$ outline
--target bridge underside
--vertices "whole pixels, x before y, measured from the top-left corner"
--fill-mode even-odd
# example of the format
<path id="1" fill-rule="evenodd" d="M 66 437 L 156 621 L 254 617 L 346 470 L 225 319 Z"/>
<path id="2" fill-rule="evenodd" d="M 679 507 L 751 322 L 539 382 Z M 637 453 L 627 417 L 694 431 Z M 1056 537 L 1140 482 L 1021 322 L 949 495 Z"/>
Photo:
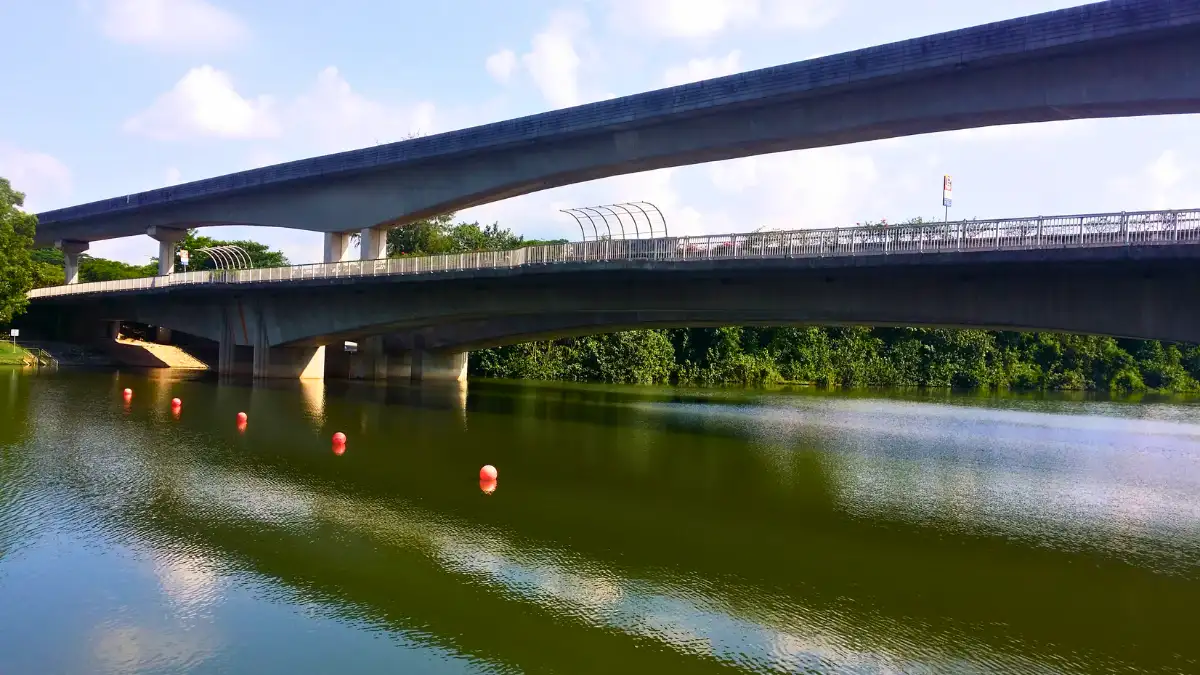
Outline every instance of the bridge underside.
<path id="1" fill-rule="evenodd" d="M 587 269 L 527 268 L 437 278 L 389 277 L 338 283 L 238 287 L 172 288 L 151 293 L 64 298 L 35 302 L 36 313 L 67 313 L 93 322 L 121 320 L 160 326 L 219 342 L 232 369 L 239 349 L 252 348 L 256 375 L 294 377 L 320 375 L 316 362 L 325 345 L 359 342 L 358 366 L 338 366 L 362 377 L 465 377 L 465 359 L 456 356 L 475 349 L 533 340 L 647 327 L 822 324 L 926 326 L 1056 331 L 1200 343 L 1200 266 L 1200 246 L 1190 246 L 1007 252 L 998 260 L 983 254 L 891 256 L 845 263 L 830 259 L 732 260 L 686 265 L 637 261 L 590 264 Z M 331 354 L 325 357 L 332 364 L 342 357 Z"/>

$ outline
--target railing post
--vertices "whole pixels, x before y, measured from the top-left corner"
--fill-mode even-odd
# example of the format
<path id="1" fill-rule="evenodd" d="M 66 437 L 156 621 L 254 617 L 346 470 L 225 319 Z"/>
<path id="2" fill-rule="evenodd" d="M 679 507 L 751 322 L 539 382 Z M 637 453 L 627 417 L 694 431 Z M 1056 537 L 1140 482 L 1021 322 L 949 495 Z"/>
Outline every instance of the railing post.
<path id="1" fill-rule="evenodd" d="M 1128 224 L 1128 215 L 1126 212 L 1122 212 L 1121 219 L 1121 229 L 1125 245 L 1129 245 L 1131 243 L 1131 239 Z"/>
<path id="2" fill-rule="evenodd" d="M 1037 224 L 1036 247 L 1040 249 L 1042 245 L 1043 223 L 1043 217 L 1039 216 L 1037 220 Z"/>
<path id="3" fill-rule="evenodd" d="M 1084 229 L 1085 219 L 1084 217 L 1080 217 L 1079 231 L 1078 236 L 1078 244 L 1082 247 L 1084 240 Z"/>

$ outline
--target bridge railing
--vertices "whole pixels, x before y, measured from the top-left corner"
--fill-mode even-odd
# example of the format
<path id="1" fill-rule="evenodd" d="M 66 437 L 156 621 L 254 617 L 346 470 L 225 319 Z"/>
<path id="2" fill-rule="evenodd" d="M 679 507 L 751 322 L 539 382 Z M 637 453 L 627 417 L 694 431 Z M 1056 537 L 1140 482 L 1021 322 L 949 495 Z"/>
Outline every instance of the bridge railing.
<path id="1" fill-rule="evenodd" d="M 1200 209 L 1102 214 L 802 230 L 630 240 L 600 240 L 528 247 L 512 250 L 411 257 L 239 270 L 210 270 L 136 279 L 84 283 L 36 289 L 28 294 L 33 298 L 85 293 L 140 290 L 196 284 L 249 284 L 379 276 L 412 275 L 454 271 L 513 268 L 525 266 L 629 260 L 670 261 L 694 261 L 736 258 L 798 258 L 840 256 L 904 255 L 957 251 L 1048 249 L 1200 243 Z"/>

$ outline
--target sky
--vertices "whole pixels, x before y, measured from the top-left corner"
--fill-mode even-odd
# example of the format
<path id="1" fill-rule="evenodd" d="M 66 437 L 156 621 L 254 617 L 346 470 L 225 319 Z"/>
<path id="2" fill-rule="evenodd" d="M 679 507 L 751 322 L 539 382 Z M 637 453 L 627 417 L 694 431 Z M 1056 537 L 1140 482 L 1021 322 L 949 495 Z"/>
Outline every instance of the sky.
<path id="1" fill-rule="evenodd" d="M 434 3 L 339 0 L 0 0 L 0 54 L 7 77 L 0 99 L 0 173 L 27 195 L 27 211 L 42 211 L 287 161 L 455 129 L 1079 4 L 1071 0 L 449 0 Z M 868 220 L 940 217 L 942 174 L 954 175 L 954 219 L 1200 207 L 1200 118 L 1191 115 L 1063 122 L 969 130 L 754 157 L 616 177 L 527 195 L 459 212 L 460 220 L 498 223 L 528 237 L 579 238 L 578 226 L 560 208 L 645 200 L 663 210 L 671 234 L 742 232 L 758 229 L 845 226 Z M 205 230 L 211 237 L 256 239 L 283 250 L 294 263 L 320 262 L 321 234 L 286 229 L 231 227 Z M 141 236 L 92 243 L 90 254 L 141 263 L 157 253 L 156 242 Z"/>

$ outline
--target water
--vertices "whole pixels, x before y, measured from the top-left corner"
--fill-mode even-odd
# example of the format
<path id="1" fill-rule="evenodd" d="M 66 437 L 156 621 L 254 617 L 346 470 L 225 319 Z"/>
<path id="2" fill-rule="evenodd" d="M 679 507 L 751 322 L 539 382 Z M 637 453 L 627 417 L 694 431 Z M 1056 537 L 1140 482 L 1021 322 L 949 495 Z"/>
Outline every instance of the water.
<path id="1" fill-rule="evenodd" d="M 1184 400 L 1122 402 L 1076 399 L 698 391 L 474 382 L 468 387 L 382 388 L 335 383 L 254 388 L 131 374 L 0 372 L 0 674 L 70 673 L 776 673 L 1200 673 L 1200 405 Z M 485 462 L 501 470 L 496 492 L 484 495 L 475 476 Z M 345 454 L 334 455 L 329 439 L 339 429 L 350 438 Z M 173 395 L 185 401 L 178 420 L 168 410 Z M 234 427 L 240 409 L 251 417 L 244 434 Z M 128 407 L 119 393 L 127 385 L 136 391 Z"/>

